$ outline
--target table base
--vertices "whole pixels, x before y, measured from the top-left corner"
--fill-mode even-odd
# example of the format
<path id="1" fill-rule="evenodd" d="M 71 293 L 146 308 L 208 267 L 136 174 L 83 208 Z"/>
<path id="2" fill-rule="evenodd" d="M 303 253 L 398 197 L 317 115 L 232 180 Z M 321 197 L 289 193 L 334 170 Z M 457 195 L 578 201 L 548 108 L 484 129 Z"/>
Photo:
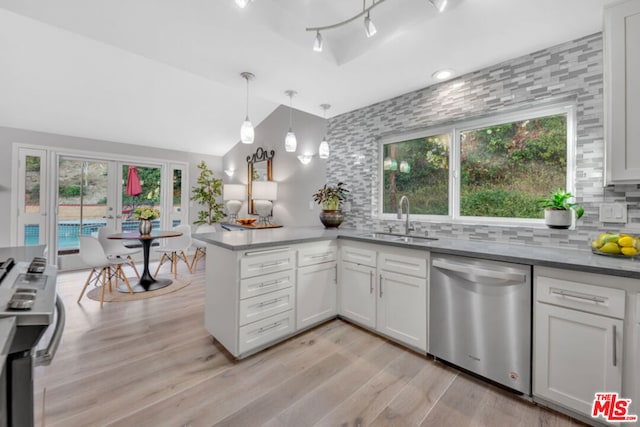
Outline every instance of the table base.
<path id="1" fill-rule="evenodd" d="M 135 284 L 131 283 L 133 292 L 136 293 L 141 292 L 152 291 L 166 287 L 173 283 L 173 281 L 169 279 L 155 279 L 154 282 L 149 285 L 147 290 L 139 283 Z M 116 289 L 119 292 L 126 293 L 130 292 L 125 283 L 120 283 Z"/>

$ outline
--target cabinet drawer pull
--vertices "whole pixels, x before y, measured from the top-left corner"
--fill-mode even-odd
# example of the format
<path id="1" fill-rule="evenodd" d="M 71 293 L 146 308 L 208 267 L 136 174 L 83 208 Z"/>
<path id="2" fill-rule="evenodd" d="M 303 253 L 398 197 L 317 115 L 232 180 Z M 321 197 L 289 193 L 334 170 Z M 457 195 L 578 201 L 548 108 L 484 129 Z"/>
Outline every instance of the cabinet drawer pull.
<path id="1" fill-rule="evenodd" d="M 271 325 L 259 328 L 257 332 L 260 333 L 273 329 L 281 325 L 282 322 L 278 322 L 271 324 Z"/>
<path id="2" fill-rule="evenodd" d="M 245 252 L 244 256 L 253 256 L 267 254 L 277 253 L 282 252 L 289 251 L 290 247 L 285 247 L 287 248 L 272 249 L 253 251 L 249 251 Z"/>
<path id="3" fill-rule="evenodd" d="M 604 303 L 609 299 L 605 297 L 601 297 L 593 295 L 585 294 L 554 288 L 550 288 L 550 293 L 564 297 L 574 298 L 595 303 Z"/>
<path id="4" fill-rule="evenodd" d="M 316 259 L 321 258 L 325 258 L 332 255 L 329 253 L 324 253 L 326 254 L 316 255 L 309 256 L 309 258 Z"/>
<path id="5" fill-rule="evenodd" d="M 258 304 L 259 307 L 263 307 L 265 306 L 274 304 L 282 300 L 282 298 L 277 298 L 271 300 L 262 302 Z"/>
<path id="6" fill-rule="evenodd" d="M 277 285 L 284 282 L 284 280 L 282 279 L 277 279 L 279 280 L 275 280 L 267 282 L 263 282 L 258 285 L 259 288 L 261 288 L 269 286 Z"/>
<path id="7" fill-rule="evenodd" d="M 281 265 L 286 263 L 289 261 L 275 261 L 277 262 L 264 263 L 260 264 L 260 268 L 271 267 Z"/>
<path id="8" fill-rule="evenodd" d="M 616 367 L 617 365 L 617 336 L 616 325 L 612 325 L 613 339 L 613 366 Z"/>

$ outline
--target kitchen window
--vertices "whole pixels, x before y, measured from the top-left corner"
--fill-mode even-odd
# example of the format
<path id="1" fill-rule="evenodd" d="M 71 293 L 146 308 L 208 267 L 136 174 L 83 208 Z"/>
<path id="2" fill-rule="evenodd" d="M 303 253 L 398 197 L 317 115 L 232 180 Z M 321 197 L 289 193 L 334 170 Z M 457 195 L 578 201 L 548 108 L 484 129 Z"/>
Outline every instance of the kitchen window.
<path id="1" fill-rule="evenodd" d="M 450 126 L 387 139 L 382 142 L 382 179 L 381 184 L 382 218 L 394 219 L 400 197 L 406 195 L 410 200 L 411 214 L 433 219 L 462 220 L 469 222 L 521 223 L 542 224 L 543 213 L 535 202 L 557 188 L 566 188 L 573 192 L 573 156 L 575 136 L 574 123 L 574 107 L 566 105 L 558 105 L 454 124 Z"/>

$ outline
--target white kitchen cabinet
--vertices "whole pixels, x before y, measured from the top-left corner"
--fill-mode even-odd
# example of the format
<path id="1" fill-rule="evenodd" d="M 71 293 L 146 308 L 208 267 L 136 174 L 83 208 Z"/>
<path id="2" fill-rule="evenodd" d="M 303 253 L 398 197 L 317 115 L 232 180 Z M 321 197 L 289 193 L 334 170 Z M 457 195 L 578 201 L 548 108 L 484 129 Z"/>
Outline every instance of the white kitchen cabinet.
<path id="1" fill-rule="evenodd" d="M 295 329 L 295 317 L 296 251 L 294 246 L 279 247 L 242 251 L 231 251 L 215 245 L 207 245 L 207 281 L 205 289 L 205 327 L 233 356 L 241 358 L 253 353 L 266 346 L 293 334 Z"/>
<path id="2" fill-rule="evenodd" d="M 334 261 L 298 268 L 296 302 L 296 329 L 298 330 L 306 328 L 336 316 L 337 312 L 336 290 L 337 286 L 337 262 Z"/>
<path id="3" fill-rule="evenodd" d="M 428 252 L 415 252 L 403 250 L 395 250 L 388 248 L 378 254 L 378 293 L 376 330 L 385 335 L 395 339 L 425 353 L 427 349 L 427 278 Z"/>
<path id="4" fill-rule="evenodd" d="M 358 264 L 351 262 L 342 262 L 340 272 L 340 315 L 356 323 L 369 328 L 375 328 L 376 324 L 376 286 L 375 282 L 376 268 L 371 266 Z"/>
<path id="5" fill-rule="evenodd" d="M 640 2 L 636 0 L 629 0 L 604 7 L 605 98 L 606 175 L 605 184 L 628 184 L 640 182 L 640 114 Z"/>
<path id="6" fill-rule="evenodd" d="M 534 290 L 535 294 L 534 317 L 533 391 L 534 396 L 543 398 L 585 415 L 590 416 L 595 392 L 618 392 L 622 397 L 623 349 L 625 305 L 625 290 L 599 286 L 598 283 L 611 283 L 611 277 L 584 273 L 564 271 L 534 266 Z"/>

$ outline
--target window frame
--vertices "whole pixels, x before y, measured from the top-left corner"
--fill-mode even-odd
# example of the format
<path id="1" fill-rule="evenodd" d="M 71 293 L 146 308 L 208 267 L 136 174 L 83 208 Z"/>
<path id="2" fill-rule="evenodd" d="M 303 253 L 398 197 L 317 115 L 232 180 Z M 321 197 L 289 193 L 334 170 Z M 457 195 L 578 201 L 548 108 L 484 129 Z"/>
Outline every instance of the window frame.
<path id="1" fill-rule="evenodd" d="M 575 102 L 560 102 L 551 104 L 508 112 L 503 112 L 482 117 L 454 122 L 444 125 L 435 126 L 400 134 L 395 134 L 380 138 L 379 143 L 378 169 L 379 173 L 378 186 L 378 218 L 384 220 L 397 220 L 396 213 L 383 213 L 384 172 L 383 167 L 384 146 L 390 144 L 442 134 L 449 134 L 450 141 L 449 164 L 449 215 L 410 215 L 413 220 L 421 222 L 434 222 L 479 225 L 519 226 L 544 227 L 544 219 L 492 217 L 464 216 L 460 215 L 460 201 L 461 187 L 460 172 L 461 168 L 460 161 L 460 137 L 462 132 L 484 128 L 503 124 L 562 114 L 566 114 L 567 128 L 566 176 L 565 189 L 575 195 L 576 146 L 577 142 L 576 111 Z"/>

